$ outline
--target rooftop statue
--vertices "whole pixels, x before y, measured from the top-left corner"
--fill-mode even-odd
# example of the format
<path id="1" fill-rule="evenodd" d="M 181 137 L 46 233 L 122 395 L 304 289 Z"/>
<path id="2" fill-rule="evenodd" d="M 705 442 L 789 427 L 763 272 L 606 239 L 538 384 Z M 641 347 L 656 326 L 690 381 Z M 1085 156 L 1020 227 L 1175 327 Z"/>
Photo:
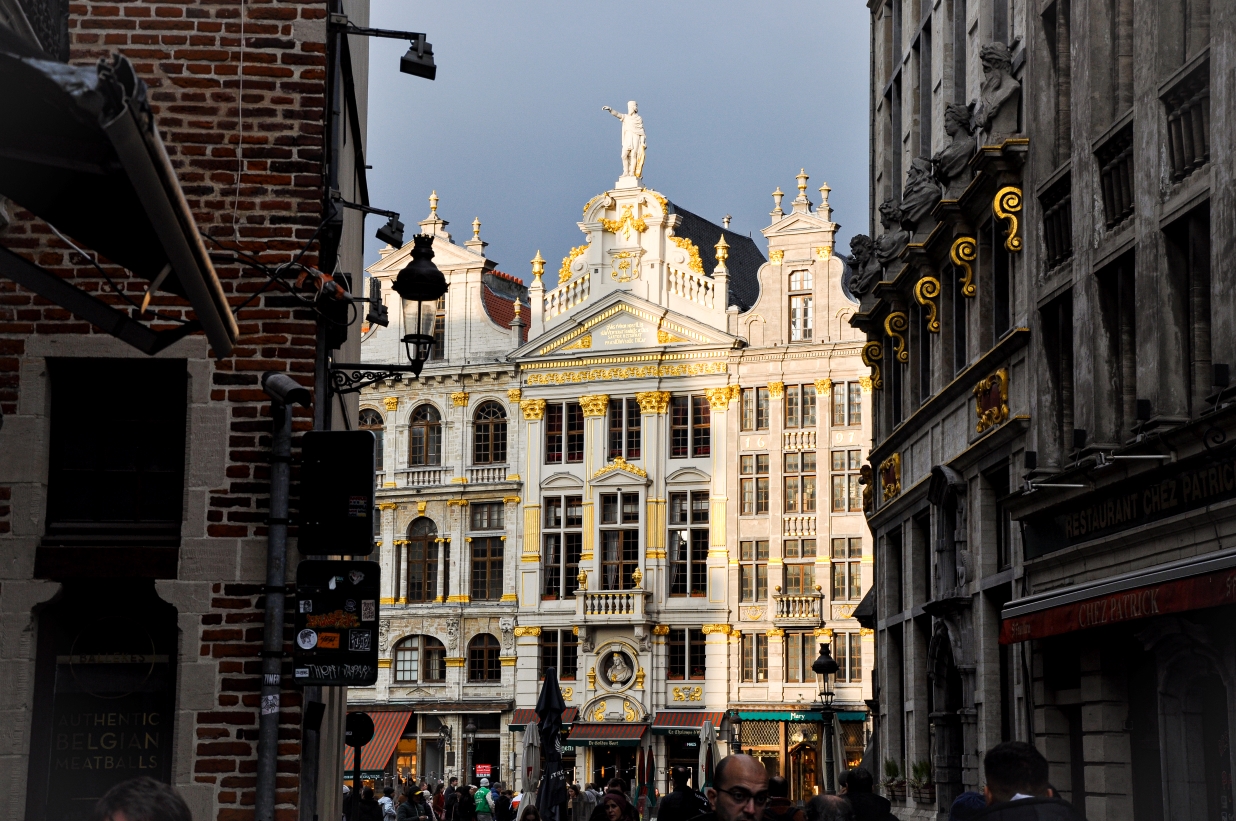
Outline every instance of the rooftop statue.
<path id="1" fill-rule="evenodd" d="M 646 138 L 641 117 L 638 113 L 637 101 L 628 101 L 627 114 L 621 114 L 606 106 L 602 109 L 622 121 L 622 147 L 623 177 L 641 178 L 646 148 Z"/>

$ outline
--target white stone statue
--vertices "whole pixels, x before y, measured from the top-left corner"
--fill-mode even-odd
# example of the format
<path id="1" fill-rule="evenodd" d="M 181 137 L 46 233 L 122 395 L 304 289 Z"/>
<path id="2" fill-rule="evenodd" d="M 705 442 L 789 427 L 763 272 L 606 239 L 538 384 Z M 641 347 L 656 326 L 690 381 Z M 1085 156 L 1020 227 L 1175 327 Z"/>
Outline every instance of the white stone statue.
<path id="1" fill-rule="evenodd" d="M 629 678 L 632 672 L 631 667 L 627 664 L 623 654 L 614 651 L 611 656 L 611 662 L 607 675 L 608 679 L 612 684 L 619 685 L 625 683 Z"/>
<path id="2" fill-rule="evenodd" d="M 623 177 L 641 178 L 646 148 L 646 137 L 636 101 L 628 101 L 627 114 L 621 114 L 606 106 L 602 109 L 622 121 L 622 149 Z"/>

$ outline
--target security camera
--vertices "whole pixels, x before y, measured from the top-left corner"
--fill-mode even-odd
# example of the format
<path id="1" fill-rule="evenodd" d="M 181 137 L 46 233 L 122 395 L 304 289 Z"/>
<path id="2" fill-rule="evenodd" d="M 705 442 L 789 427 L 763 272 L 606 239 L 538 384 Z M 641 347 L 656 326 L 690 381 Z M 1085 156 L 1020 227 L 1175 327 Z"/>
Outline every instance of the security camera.
<path id="1" fill-rule="evenodd" d="M 365 318 L 369 324 L 385 327 L 389 325 L 389 319 L 388 308 L 383 304 L 381 280 L 371 277 L 369 281 L 369 296 L 368 300 L 369 308 Z"/>
<path id="2" fill-rule="evenodd" d="M 312 405 L 312 392 L 285 374 L 274 371 L 268 371 L 262 374 L 261 382 L 264 392 L 275 401 L 285 405 L 297 404 L 307 408 Z"/>

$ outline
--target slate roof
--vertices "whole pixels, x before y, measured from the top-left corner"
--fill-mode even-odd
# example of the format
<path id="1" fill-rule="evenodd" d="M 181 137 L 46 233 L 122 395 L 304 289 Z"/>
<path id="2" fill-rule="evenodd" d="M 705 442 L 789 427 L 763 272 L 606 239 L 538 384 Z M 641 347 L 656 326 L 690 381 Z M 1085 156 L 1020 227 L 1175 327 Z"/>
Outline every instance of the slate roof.
<path id="1" fill-rule="evenodd" d="M 711 277 L 716 264 L 715 246 L 723 234 L 729 247 L 727 266 L 729 272 L 729 304 L 737 305 L 741 311 L 746 311 L 754 305 L 759 295 L 758 269 L 767 261 L 752 238 L 726 229 L 671 202 L 670 211 L 682 218 L 674 235 L 689 239 L 696 245 L 707 276 Z"/>
<path id="2" fill-rule="evenodd" d="M 509 329 L 514 316 L 514 308 L 513 301 L 496 293 L 485 284 L 482 288 L 482 302 L 488 316 L 495 324 L 504 329 Z M 521 314 L 526 324 L 528 313 L 528 307 L 526 303 L 521 308 Z M 521 331 L 521 337 L 523 342 L 527 341 L 528 326 L 525 324 Z"/>

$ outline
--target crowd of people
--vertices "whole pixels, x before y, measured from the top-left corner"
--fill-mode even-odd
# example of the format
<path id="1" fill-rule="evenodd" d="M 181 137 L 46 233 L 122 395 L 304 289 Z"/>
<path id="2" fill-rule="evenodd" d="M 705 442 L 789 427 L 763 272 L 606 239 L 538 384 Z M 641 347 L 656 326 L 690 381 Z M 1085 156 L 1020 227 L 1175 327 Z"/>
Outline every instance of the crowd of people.
<path id="1" fill-rule="evenodd" d="M 839 774 L 837 795 L 816 795 L 802 807 L 790 798 L 790 784 L 778 775 L 771 776 L 758 759 L 738 754 L 721 759 L 713 776 L 713 785 L 702 793 L 691 786 L 691 769 L 676 766 L 669 771 L 673 789 L 659 801 L 654 814 L 644 814 L 644 821 L 655 817 L 656 821 L 895 821 L 890 800 L 875 794 L 875 783 L 870 771 L 860 767 Z M 1048 781 L 1047 758 L 1026 742 L 1007 742 L 991 749 L 983 760 L 987 783 L 982 793 L 962 793 L 949 808 L 948 821 L 1085 821 L 1082 813 L 1059 797 Z M 455 777 L 431 790 L 423 783 L 397 795 L 388 787 L 380 800 L 368 788 L 361 798 L 360 821 L 518 821 L 542 821 L 536 806 L 525 806 L 521 815 L 517 810 L 518 798 L 501 784 L 489 785 L 489 779 L 462 788 Z M 558 821 L 642 821 L 626 780 L 613 778 L 600 790 L 596 784 L 571 784 Z M 350 796 L 345 796 L 343 821 L 352 821 Z"/>

